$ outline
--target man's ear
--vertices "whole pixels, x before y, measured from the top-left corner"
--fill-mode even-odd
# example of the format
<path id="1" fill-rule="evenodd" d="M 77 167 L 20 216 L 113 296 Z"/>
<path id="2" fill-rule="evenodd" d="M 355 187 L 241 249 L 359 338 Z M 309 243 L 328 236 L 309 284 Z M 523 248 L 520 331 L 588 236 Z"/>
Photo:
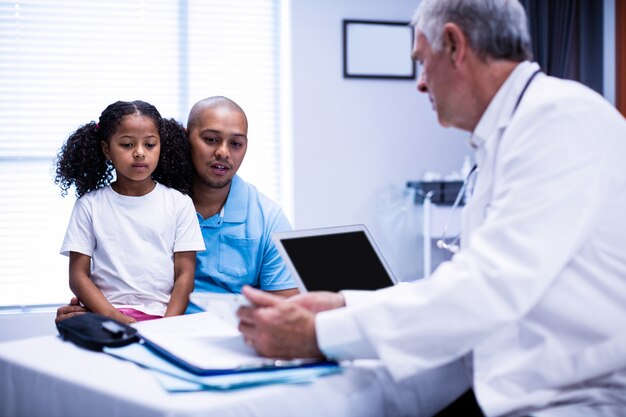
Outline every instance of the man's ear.
<path id="1" fill-rule="evenodd" d="M 444 50 L 448 55 L 453 65 L 458 66 L 463 60 L 467 52 L 468 45 L 467 38 L 459 26 L 453 23 L 446 23 L 443 28 L 443 46 Z"/>

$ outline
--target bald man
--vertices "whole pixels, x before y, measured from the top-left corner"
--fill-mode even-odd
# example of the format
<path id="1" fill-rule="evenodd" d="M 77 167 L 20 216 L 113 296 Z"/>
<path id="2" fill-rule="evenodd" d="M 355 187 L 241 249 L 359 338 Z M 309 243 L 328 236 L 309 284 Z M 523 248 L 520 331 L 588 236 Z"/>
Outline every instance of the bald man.
<path id="1" fill-rule="evenodd" d="M 248 122 L 245 113 L 240 106 L 226 97 L 216 96 L 199 101 L 191 108 L 187 127 L 192 159 L 195 172 L 192 184 L 192 196 L 207 250 L 197 254 L 195 281 L 195 291 L 240 293 L 243 285 L 248 285 L 283 296 L 289 296 L 298 293 L 296 286 L 271 240 L 272 232 L 287 230 L 291 227 L 281 208 L 236 174 L 245 156 L 248 142 Z"/>
<path id="2" fill-rule="evenodd" d="M 248 141 L 248 120 L 242 108 L 231 99 L 221 96 L 214 96 L 198 101 L 190 111 L 187 128 L 194 171 L 192 182 L 192 197 L 207 251 L 197 252 L 194 292 L 239 293 L 245 284 L 286 298 L 299 292 L 271 239 L 272 232 L 291 230 L 291 225 L 279 206 L 237 175 L 246 153 Z M 57 322 L 86 311 L 74 297 L 68 305 L 60 307 L 57 311 Z M 186 313 L 194 313 L 202 310 L 191 302 Z"/>

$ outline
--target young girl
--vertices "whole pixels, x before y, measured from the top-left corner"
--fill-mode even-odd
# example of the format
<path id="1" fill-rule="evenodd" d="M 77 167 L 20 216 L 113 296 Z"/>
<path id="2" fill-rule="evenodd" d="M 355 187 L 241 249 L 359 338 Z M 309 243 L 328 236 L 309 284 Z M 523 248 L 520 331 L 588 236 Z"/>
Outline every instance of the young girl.
<path id="1" fill-rule="evenodd" d="M 119 101 L 108 106 L 102 113 L 98 123 L 91 122 L 81 127 L 69 137 L 58 154 L 55 182 L 61 186 L 63 196 L 73 184 L 78 198 L 75 204 L 60 253 L 69 256 L 69 280 L 71 290 L 89 310 L 116 319 L 124 323 L 183 314 L 194 286 L 195 251 L 205 249 L 192 200 L 182 193 L 189 193 L 192 169 L 186 132 L 177 121 L 162 118 L 155 106 L 141 101 L 125 102 Z"/>

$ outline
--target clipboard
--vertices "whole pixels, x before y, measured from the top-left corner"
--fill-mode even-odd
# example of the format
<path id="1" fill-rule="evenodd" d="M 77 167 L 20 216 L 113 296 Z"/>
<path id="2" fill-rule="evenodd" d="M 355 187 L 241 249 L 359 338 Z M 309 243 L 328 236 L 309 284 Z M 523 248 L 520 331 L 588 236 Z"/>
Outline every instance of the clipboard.
<path id="1" fill-rule="evenodd" d="M 245 388 L 272 384 L 295 383 L 299 384 L 311 382 L 315 378 L 342 372 L 342 368 L 336 365 L 293 368 L 283 368 L 267 372 L 263 370 L 250 372 L 243 372 L 213 375 L 197 375 L 181 368 L 147 348 L 144 343 L 136 343 L 119 348 L 104 347 L 104 352 L 119 359 L 132 362 L 150 371 L 164 388 L 170 392 L 183 392 L 213 390 L 227 390 Z"/>
<path id="2" fill-rule="evenodd" d="M 133 325 L 137 330 L 143 344 L 153 352 L 184 370 L 200 376 L 220 375 L 244 372 L 280 370 L 295 368 L 339 365 L 335 362 L 321 359 L 302 359 L 286 360 L 278 358 L 270 359 L 259 356 L 252 348 L 246 345 L 241 334 L 234 325 L 223 320 L 211 312 L 206 312 L 141 322 Z"/>

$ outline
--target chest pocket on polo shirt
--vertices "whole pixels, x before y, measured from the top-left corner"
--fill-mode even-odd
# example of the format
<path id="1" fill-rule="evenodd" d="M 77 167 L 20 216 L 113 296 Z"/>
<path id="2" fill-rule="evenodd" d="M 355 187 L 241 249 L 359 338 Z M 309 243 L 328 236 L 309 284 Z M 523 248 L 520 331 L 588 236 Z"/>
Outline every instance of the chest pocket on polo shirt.
<path id="1" fill-rule="evenodd" d="M 254 269 L 254 264 L 259 246 L 260 238 L 243 238 L 224 235 L 220 235 L 218 267 L 219 272 L 238 277 L 244 276 Z"/>

